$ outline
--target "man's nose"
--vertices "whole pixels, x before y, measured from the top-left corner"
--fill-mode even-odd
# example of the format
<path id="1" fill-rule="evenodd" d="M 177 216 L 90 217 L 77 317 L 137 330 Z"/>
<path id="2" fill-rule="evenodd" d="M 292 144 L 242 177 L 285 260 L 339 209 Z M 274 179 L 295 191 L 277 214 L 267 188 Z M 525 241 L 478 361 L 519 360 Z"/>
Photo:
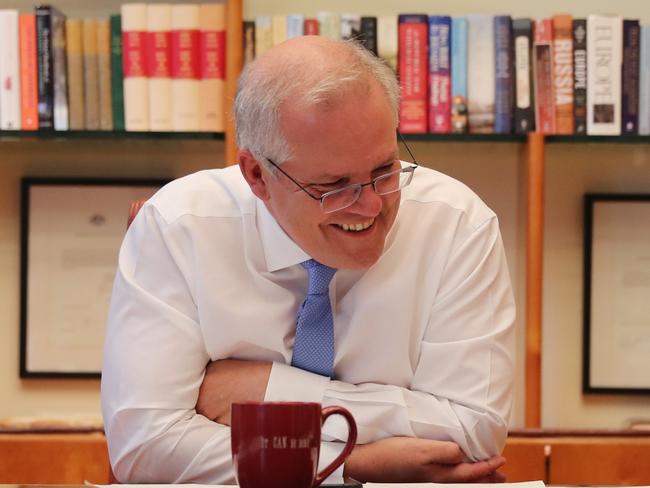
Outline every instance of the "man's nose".
<path id="1" fill-rule="evenodd" d="M 352 207 L 352 210 L 357 213 L 361 214 L 365 216 L 374 217 L 379 214 L 383 206 L 383 201 L 381 196 L 376 193 L 373 184 L 369 184 L 362 187 L 361 192 L 358 199 Z"/>

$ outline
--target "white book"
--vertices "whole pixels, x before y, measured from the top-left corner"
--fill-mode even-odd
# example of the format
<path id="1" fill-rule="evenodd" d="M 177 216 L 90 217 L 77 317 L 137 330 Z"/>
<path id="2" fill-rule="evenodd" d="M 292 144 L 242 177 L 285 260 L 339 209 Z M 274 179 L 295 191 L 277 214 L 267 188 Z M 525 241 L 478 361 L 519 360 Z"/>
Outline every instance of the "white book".
<path id="1" fill-rule="evenodd" d="M 317 12 L 317 18 L 319 22 L 320 35 L 326 37 L 338 40 L 341 39 L 341 19 L 340 14 L 332 12 Z"/>
<path id="2" fill-rule="evenodd" d="M 587 17 L 587 135 L 619 135 L 621 131 L 621 80 L 622 58 L 622 16 L 613 16 L 591 15 Z"/>
<path id="3" fill-rule="evenodd" d="M 145 37 L 147 26 L 147 5 L 143 3 L 131 3 L 121 5 L 122 33 L 123 31 L 124 80 L 123 85 L 124 99 L 125 130 L 130 131 L 149 131 L 149 81 L 146 74 Z"/>
<path id="4" fill-rule="evenodd" d="M 176 67 L 172 62 L 172 125 L 174 131 L 191 132 L 200 131 L 200 84 L 199 73 L 193 71 L 193 66 L 198 66 L 200 60 L 191 58 L 199 53 L 198 45 L 193 47 L 194 38 L 191 33 L 200 29 L 199 14 L 199 4 L 173 4 L 171 12 L 171 23 L 173 35 L 178 39 L 178 45 L 172 44 L 172 59 L 185 59 Z M 174 54 L 174 50 L 182 51 Z"/>
<path id="5" fill-rule="evenodd" d="M 148 68 L 149 80 L 149 130 L 163 132 L 172 131 L 172 87 L 170 66 L 171 58 L 170 34 L 171 30 L 171 4 L 147 4 L 147 31 L 152 37 L 146 48 L 156 51 L 146 55 L 153 65 Z"/>
<path id="6" fill-rule="evenodd" d="M 20 75 L 19 56 L 19 15 L 17 10 L 3 9 L 0 14 L 0 130 L 21 130 L 21 123 Z"/>
<path id="7" fill-rule="evenodd" d="M 639 135 L 650 135 L 650 25 L 641 25 L 640 54 L 639 106 Z"/>
<path id="8" fill-rule="evenodd" d="M 200 93 L 200 130 L 210 132 L 225 132 L 225 44 L 226 12 L 224 3 L 201 4 L 200 11 L 201 35 L 203 39 L 201 48 L 203 52 L 201 56 L 203 65 L 201 70 Z"/>
<path id="9" fill-rule="evenodd" d="M 262 15 L 255 18 L 255 56 L 256 58 L 262 55 L 273 46 L 272 27 L 272 21 L 271 16 Z"/>
<path id="10" fill-rule="evenodd" d="M 53 124 L 56 131 L 69 131 L 68 91 L 67 80 L 67 66 L 65 46 L 65 16 L 59 13 L 58 15 L 52 15 L 51 19 L 52 23 L 52 53 L 54 88 Z"/>
<path id="11" fill-rule="evenodd" d="M 377 42 L 378 56 L 384 60 L 394 71 L 397 71 L 398 45 L 398 19 L 396 15 L 382 15 L 377 18 Z"/>
<path id="12" fill-rule="evenodd" d="M 289 39 L 297 37 L 304 35 L 304 15 L 300 14 L 289 14 L 287 17 L 287 38 Z"/>
<path id="13" fill-rule="evenodd" d="M 287 40 L 287 17 L 284 15 L 273 15 L 271 28 L 272 34 L 272 42 L 273 46 L 277 45 Z"/>
<path id="14" fill-rule="evenodd" d="M 354 39 L 358 39 L 360 34 L 361 26 L 361 16 L 357 14 L 345 13 L 341 15 L 341 38 L 347 40 Z"/>
<path id="15" fill-rule="evenodd" d="M 468 110 L 469 118 L 469 131 L 476 133 L 493 133 L 495 118 L 495 91 L 496 87 L 495 72 L 495 54 L 494 17 L 486 15 L 468 15 L 468 48 L 467 71 Z"/>

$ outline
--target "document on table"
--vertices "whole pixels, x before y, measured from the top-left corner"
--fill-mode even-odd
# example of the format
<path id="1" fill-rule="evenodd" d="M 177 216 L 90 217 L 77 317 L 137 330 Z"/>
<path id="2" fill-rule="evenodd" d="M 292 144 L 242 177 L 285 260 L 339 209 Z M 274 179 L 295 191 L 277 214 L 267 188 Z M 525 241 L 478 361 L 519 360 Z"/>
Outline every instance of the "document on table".
<path id="1" fill-rule="evenodd" d="M 414 483 L 365 483 L 363 487 L 372 488 L 467 488 L 495 488 L 496 484 L 468 483 L 470 484 L 458 484 Z M 192 484 L 182 485 L 148 484 L 144 485 L 134 484 L 106 485 L 96 485 L 92 484 L 91 486 L 102 488 L 113 486 L 117 488 L 169 488 L 173 486 L 180 486 L 190 488 L 235 488 L 235 485 L 208 485 Z M 498 488 L 545 488 L 544 481 L 529 481 L 531 482 L 507 483 L 499 483 Z"/>

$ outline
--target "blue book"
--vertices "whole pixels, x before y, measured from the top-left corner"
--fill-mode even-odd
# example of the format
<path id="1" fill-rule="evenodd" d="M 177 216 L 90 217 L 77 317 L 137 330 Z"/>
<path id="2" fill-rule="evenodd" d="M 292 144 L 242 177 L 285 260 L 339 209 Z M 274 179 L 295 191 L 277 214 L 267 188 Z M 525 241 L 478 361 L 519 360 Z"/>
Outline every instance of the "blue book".
<path id="1" fill-rule="evenodd" d="M 621 125 L 621 134 L 638 134 L 639 87 L 639 65 L 640 43 L 640 29 L 639 20 L 632 20 L 624 19 L 623 24 L 623 49 L 622 82 Z"/>
<path id="2" fill-rule="evenodd" d="M 468 122 L 467 99 L 467 63 L 468 55 L 467 51 L 468 47 L 468 22 L 466 17 L 452 17 L 451 38 L 451 81 L 452 87 L 451 91 L 452 95 L 451 108 L 451 128 L 453 133 L 463 133 L 467 132 Z"/>
<path id="3" fill-rule="evenodd" d="M 639 121 L 638 130 L 640 135 L 650 135 L 650 25 L 642 25 L 641 30 L 640 57 L 640 76 L 639 99 Z"/>
<path id="4" fill-rule="evenodd" d="M 451 97 L 450 46 L 451 16 L 429 16 L 429 23 L 429 131 L 433 133 L 451 133 Z"/>
<path id="5" fill-rule="evenodd" d="M 513 64 L 512 53 L 512 21 L 510 16 L 495 16 L 494 20 L 495 44 L 495 127 L 494 132 L 500 134 L 508 134 L 512 132 L 513 96 L 513 83 L 512 68 Z"/>

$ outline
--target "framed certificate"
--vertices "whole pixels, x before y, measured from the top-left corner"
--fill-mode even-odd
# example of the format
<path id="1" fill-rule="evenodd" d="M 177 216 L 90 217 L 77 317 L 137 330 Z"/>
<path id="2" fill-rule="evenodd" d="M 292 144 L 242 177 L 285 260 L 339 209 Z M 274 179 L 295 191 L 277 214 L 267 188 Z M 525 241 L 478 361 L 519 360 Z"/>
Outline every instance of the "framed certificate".
<path id="1" fill-rule="evenodd" d="M 650 394 L 650 194 L 586 194 L 585 200 L 584 299 L 583 392 L 588 393 L 627 394 Z"/>
<path id="2" fill-rule="evenodd" d="M 21 207 L 21 290 L 20 377 L 100 377 L 105 324 L 119 248 L 125 232 L 130 204 L 136 200 L 147 199 L 167 181 L 161 180 L 121 180 L 24 178 L 22 182 Z"/>

